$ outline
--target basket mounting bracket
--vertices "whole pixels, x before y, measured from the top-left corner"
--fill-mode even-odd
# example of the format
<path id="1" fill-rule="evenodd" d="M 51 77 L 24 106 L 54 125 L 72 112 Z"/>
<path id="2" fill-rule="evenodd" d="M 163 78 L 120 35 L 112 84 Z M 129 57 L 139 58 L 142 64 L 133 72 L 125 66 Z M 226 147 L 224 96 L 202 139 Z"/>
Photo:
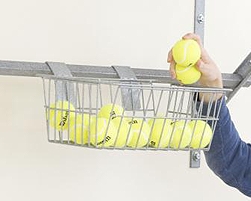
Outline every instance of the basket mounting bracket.
<path id="1" fill-rule="evenodd" d="M 134 110 L 139 110 L 141 106 L 140 105 L 140 91 L 136 76 L 133 70 L 128 66 L 112 66 L 122 81 L 122 83 L 123 83 L 127 84 L 123 86 L 124 85 L 121 86 L 122 100 L 123 107 L 127 110 L 131 111 Z"/>
<path id="2" fill-rule="evenodd" d="M 55 80 L 56 98 L 58 100 L 66 100 L 70 102 L 74 105 L 75 105 L 74 87 L 72 83 L 68 82 L 60 81 L 62 80 L 57 80 L 56 82 Z M 73 77 L 70 70 L 69 69 L 65 63 L 59 62 L 49 62 L 47 61 L 46 63 L 51 70 L 55 76 L 60 77 L 66 78 Z"/>

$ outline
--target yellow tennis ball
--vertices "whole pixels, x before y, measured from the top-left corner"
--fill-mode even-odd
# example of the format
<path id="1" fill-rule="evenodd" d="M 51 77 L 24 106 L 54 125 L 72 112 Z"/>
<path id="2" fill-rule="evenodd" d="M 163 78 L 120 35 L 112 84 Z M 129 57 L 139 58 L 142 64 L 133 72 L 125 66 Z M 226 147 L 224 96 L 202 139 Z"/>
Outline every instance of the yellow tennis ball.
<path id="1" fill-rule="evenodd" d="M 184 120 L 179 120 L 181 121 L 176 121 L 172 123 L 173 129 L 172 131 L 172 135 L 170 145 L 173 148 L 184 148 L 188 146 L 190 144 L 192 135 L 192 131 L 190 127 L 186 121 Z"/>
<path id="2" fill-rule="evenodd" d="M 147 123 L 149 126 L 151 130 L 152 125 L 153 127 L 154 118 L 152 118 L 148 120 Z"/>
<path id="3" fill-rule="evenodd" d="M 150 141 L 150 145 L 154 147 L 158 147 L 163 148 L 168 147 L 171 137 L 172 127 L 171 123 L 173 122 L 169 119 L 155 119 L 155 121 L 150 121 L 151 126 L 153 126 Z"/>
<path id="4" fill-rule="evenodd" d="M 132 139 L 131 140 L 128 144 L 128 146 L 136 148 L 137 147 L 143 147 L 148 143 L 150 134 L 150 128 L 148 124 L 144 121 L 136 118 L 132 120 L 134 121 L 129 122 L 130 135 L 132 135 Z"/>
<path id="5" fill-rule="evenodd" d="M 121 148 L 127 146 L 128 142 L 129 144 L 132 138 L 132 135 L 130 135 L 129 130 L 129 125 L 127 120 L 120 118 L 116 118 L 112 120 L 112 122 L 114 125 L 117 131 L 117 135 L 114 144 L 115 142 L 114 147 L 118 147 Z"/>
<path id="6" fill-rule="evenodd" d="M 188 123 L 190 127 L 193 132 L 192 140 L 191 143 L 191 147 L 194 148 L 203 148 L 207 146 L 211 141 L 213 134 L 213 132 L 209 124 L 202 120 L 194 120 Z"/>
<path id="7" fill-rule="evenodd" d="M 49 106 L 47 118 L 49 121 L 50 126 L 57 129 L 58 130 L 64 130 L 68 129 L 69 120 L 70 118 L 74 118 L 75 114 L 75 112 L 73 112 L 75 109 L 73 105 L 70 102 L 66 101 L 57 101 L 57 102 L 52 104 Z"/>
<path id="8" fill-rule="evenodd" d="M 201 50 L 199 45 L 195 40 L 191 39 L 182 39 L 175 43 L 175 44 L 172 49 L 172 54 L 174 59 L 176 63 L 182 66 L 187 67 L 193 65 L 200 59 L 201 55 Z"/>
<path id="9" fill-rule="evenodd" d="M 154 120 L 155 119 L 164 119 L 165 117 L 166 116 L 162 113 L 158 113 L 160 114 L 157 114 L 155 118 L 152 118 L 148 119 L 147 122 L 150 127 L 151 128 L 153 124 Z"/>
<path id="10" fill-rule="evenodd" d="M 78 114 L 78 115 L 74 117 L 76 118 L 72 118 L 70 122 L 69 135 L 70 140 L 75 143 L 75 142 L 78 144 L 84 144 L 88 143 L 88 139 L 89 127 L 90 129 L 89 124 L 91 121 L 90 115 L 88 114 Z"/>
<path id="11" fill-rule="evenodd" d="M 175 67 L 176 75 L 176 79 L 179 81 L 183 84 L 192 84 L 196 82 L 200 79 L 201 75 L 201 72 L 197 70 L 195 66 L 184 67 L 177 65 Z"/>
<path id="12" fill-rule="evenodd" d="M 117 117 L 118 115 L 121 116 L 123 114 L 124 110 L 125 109 L 121 106 L 116 104 L 107 104 L 103 106 L 102 106 L 99 111 L 98 113 L 98 117 L 108 118 L 109 120 L 110 116 L 112 120 L 113 119 Z"/>
<path id="13" fill-rule="evenodd" d="M 105 146 L 103 147 L 108 147 L 113 145 L 115 141 L 117 133 L 117 130 L 112 121 L 109 122 L 109 119 L 100 117 L 92 121 L 91 125 L 90 126 L 90 142 L 96 147 L 100 147 Z"/>

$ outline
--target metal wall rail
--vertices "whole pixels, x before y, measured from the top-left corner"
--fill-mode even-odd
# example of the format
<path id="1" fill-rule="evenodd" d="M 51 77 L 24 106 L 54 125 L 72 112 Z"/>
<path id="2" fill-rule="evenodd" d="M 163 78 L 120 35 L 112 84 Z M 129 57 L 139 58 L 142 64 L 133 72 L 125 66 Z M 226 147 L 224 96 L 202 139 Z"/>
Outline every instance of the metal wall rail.
<path id="1" fill-rule="evenodd" d="M 0 60 L 0 75 L 17 76 L 22 76 L 35 77 L 39 74 L 53 75 L 53 73 L 49 66 L 45 63 L 34 62 L 14 61 L 6 61 Z M 114 68 L 107 66 L 100 66 L 82 65 L 66 64 L 69 69 L 70 69 L 71 73 L 74 77 L 82 77 L 105 78 L 119 78 L 118 74 Z M 242 87 L 249 87 L 251 84 L 251 79 L 247 79 L 246 77 L 251 70 L 251 52 L 241 64 L 235 71 L 234 73 L 222 73 L 223 78 L 224 88 L 234 89 L 242 83 Z M 172 79 L 170 75 L 168 70 L 155 69 L 137 68 L 132 68 L 133 71 L 138 79 L 147 79 L 156 80 L 159 82 L 164 83 L 177 84 L 177 81 Z M 244 78 L 245 82 L 243 83 Z"/>

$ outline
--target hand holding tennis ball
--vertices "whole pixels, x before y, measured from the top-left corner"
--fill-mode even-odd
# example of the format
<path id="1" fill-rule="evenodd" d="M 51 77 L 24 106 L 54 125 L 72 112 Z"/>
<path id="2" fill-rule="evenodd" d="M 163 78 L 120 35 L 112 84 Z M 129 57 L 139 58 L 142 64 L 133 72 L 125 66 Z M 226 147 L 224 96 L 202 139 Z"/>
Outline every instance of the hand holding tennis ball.
<path id="1" fill-rule="evenodd" d="M 179 41 L 173 46 L 172 51 L 173 58 L 176 64 L 175 66 L 176 78 L 178 80 L 183 84 L 192 84 L 196 82 L 200 79 L 201 75 L 200 71 L 197 70 L 195 66 L 196 62 L 200 59 L 201 53 L 200 47 L 198 43 L 194 40 L 190 39 L 183 39 Z"/>
<path id="2" fill-rule="evenodd" d="M 172 49 L 169 53 L 168 58 L 168 62 L 170 62 L 170 72 L 172 77 L 175 78 L 183 84 L 192 84 L 198 81 L 201 77 L 201 72 L 196 68 L 197 63 L 200 59 L 201 55 L 201 48 L 199 43 L 195 40 L 191 38 L 185 38 L 187 39 L 182 39 L 175 43 L 175 44 Z"/>
<path id="3" fill-rule="evenodd" d="M 118 115 L 121 116 L 123 114 L 124 110 L 124 108 L 119 105 L 115 104 L 107 104 L 103 106 L 100 109 L 99 114 L 98 112 L 98 117 L 101 117 L 109 119 L 111 116 L 111 119 L 115 119 Z"/>
<path id="4" fill-rule="evenodd" d="M 133 119 L 133 120 L 129 122 L 130 128 L 130 135 L 132 135 L 132 139 L 131 140 L 128 144 L 128 146 L 135 148 L 138 147 L 136 148 L 144 147 L 148 142 L 150 134 L 150 128 L 148 124 L 144 121 L 140 119 L 136 118 Z"/>
<path id="5" fill-rule="evenodd" d="M 150 145 L 156 148 L 163 148 L 168 147 L 171 137 L 172 127 L 171 123 L 173 122 L 169 119 L 155 119 L 155 122 L 154 120 L 150 120 L 149 124 L 151 129 L 152 126 L 152 132 L 150 140 Z"/>
<path id="6" fill-rule="evenodd" d="M 181 149 L 186 147 L 190 144 L 192 135 L 192 131 L 190 127 L 186 121 L 184 120 L 179 120 L 181 121 L 176 121 L 172 123 L 173 128 L 172 133 L 172 137 L 170 144 L 171 147 L 177 149 L 177 148 L 181 148 Z"/>
<path id="7" fill-rule="evenodd" d="M 97 117 L 99 118 L 93 120 L 90 126 L 90 142 L 96 147 L 106 147 L 113 146 L 114 143 L 116 138 L 117 132 L 117 130 L 112 121 L 109 121 L 109 119 L 101 117 Z"/>
<path id="8" fill-rule="evenodd" d="M 74 107 L 70 102 L 66 101 L 60 101 L 62 100 L 58 101 L 57 102 L 50 105 L 48 111 L 47 120 L 49 120 L 49 122 L 50 126 L 58 130 L 64 130 L 68 129 L 69 120 L 70 118 L 74 118 L 75 114 L 74 110 L 76 109 Z"/>
<path id="9" fill-rule="evenodd" d="M 201 72 L 201 77 L 199 81 L 201 86 L 205 87 L 222 88 L 223 88 L 222 75 L 218 67 L 206 50 L 203 46 L 203 44 L 201 39 L 199 35 L 192 33 L 186 33 L 182 38 L 182 39 L 187 40 L 193 40 L 195 41 L 199 44 L 201 52 L 201 56 L 195 65 L 197 69 Z M 173 53 L 172 49 L 168 52 L 168 56 L 167 61 L 170 65 L 169 71 L 172 78 L 174 79 L 176 78 L 176 74 L 175 70 L 176 62 L 174 59 Z M 207 93 L 200 93 L 200 95 L 205 95 L 205 101 L 207 101 L 211 100 L 211 94 Z M 222 97 L 222 93 L 218 93 L 214 100 L 220 99 L 218 98 Z"/>
<path id="10" fill-rule="evenodd" d="M 205 148 L 211 141 L 213 134 L 213 132 L 210 126 L 205 121 L 201 120 L 194 120 L 188 123 L 193 133 L 193 135 L 191 143 L 191 147 L 196 149 L 201 148 Z"/>

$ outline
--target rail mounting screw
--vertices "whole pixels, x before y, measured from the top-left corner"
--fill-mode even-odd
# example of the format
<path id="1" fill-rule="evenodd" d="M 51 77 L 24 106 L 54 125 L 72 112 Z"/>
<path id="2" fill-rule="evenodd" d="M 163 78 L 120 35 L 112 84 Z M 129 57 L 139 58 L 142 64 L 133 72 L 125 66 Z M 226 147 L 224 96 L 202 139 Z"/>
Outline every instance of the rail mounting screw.
<path id="1" fill-rule="evenodd" d="M 200 153 L 198 152 L 194 152 L 193 156 L 193 160 L 196 161 L 200 160 Z"/>
<path id="2" fill-rule="evenodd" d="M 200 25 L 201 24 L 204 22 L 204 15 L 203 14 L 199 14 L 197 17 L 197 21 Z"/>

